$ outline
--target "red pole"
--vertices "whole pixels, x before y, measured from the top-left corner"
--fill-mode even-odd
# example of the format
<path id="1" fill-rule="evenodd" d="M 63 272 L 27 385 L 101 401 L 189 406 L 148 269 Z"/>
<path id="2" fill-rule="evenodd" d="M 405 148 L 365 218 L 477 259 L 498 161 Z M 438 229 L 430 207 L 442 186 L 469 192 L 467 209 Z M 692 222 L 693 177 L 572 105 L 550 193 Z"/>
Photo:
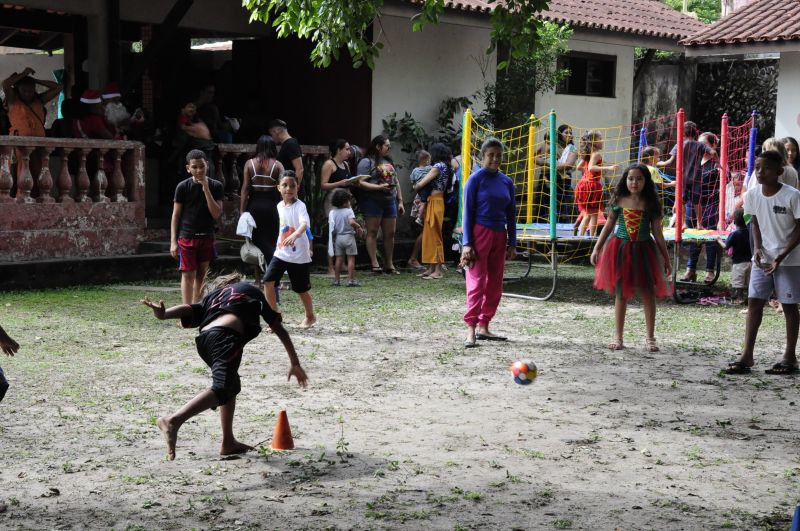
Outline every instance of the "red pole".
<path id="1" fill-rule="evenodd" d="M 719 217 L 718 230 L 724 230 L 726 226 L 726 206 L 727 192 L 726 188 L 728 179 L 728 160 L 729 152 L 728 139 L 729 131 L 728 116 L 726 112 L 722 117 L 721 128 L 721 138 L 720 142 L 721 146 L 719 163 L 720 167 L 720 190 L 719 194 L 720 198 Z"/>
<path id="2" fill-rule="evenodd" d="M 684 124 L 685 114 L 684 109 L 680 108 L 676 116 L 677 124 L 676 176 L 675 201 L 676 208 L 675 237 L 675 241 L 679 244 L 682 240 L 682 231 L 684 219 L 683 188 L 683 171 L 684 159 L 683 155 L 684 133 Z"/>

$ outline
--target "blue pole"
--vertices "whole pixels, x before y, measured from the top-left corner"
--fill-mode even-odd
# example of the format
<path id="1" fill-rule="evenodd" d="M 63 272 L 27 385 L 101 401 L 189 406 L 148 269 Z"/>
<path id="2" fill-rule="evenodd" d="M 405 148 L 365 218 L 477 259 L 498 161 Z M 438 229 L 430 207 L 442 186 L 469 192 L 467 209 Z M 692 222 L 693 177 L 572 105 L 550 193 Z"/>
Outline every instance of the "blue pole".
<path id="1" fill-rule="evenodd" d="M 637 160 L 637 162 L 641 162 L 643 149 L 647 146 L 647 139 L 646 137 L 647 131 L 645 127 L 640 128 L 639 142 Z"/>
<path id="2" fill-rule="evenodd" d="M 757 129 L 755 120 L 758 115 L 757 111 L 753 110 L 752 114 L 753 122 L 753 126 L 750 130 L 747 165 L 747 170 L 745 184 L 745 191 L 749 183 L 750 177 L 754 169 L 756 145 L 758 129 Z"/>
<path id="3" fill-rule="evenodd" d="M 794 515 L 793 520 L 790 531 L 800 531 L 800 506 L 799 504 L 796 508 Z"/>

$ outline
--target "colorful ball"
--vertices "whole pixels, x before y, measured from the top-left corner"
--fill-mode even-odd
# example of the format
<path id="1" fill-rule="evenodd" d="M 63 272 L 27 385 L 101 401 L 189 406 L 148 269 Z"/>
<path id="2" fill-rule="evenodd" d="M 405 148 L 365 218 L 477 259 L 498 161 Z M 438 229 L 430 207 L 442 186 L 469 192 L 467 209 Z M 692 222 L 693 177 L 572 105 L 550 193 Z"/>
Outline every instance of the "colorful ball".
<path id="1" fill-rule="evenodd" d="M 520 360 L 513 363 L 511 368 L 515 383 L 522 385 L 529 385 L 535 380 L 538 374 L 538 370 L 535 364 L 531 360 L 523 359 L 525 360 Z"/>

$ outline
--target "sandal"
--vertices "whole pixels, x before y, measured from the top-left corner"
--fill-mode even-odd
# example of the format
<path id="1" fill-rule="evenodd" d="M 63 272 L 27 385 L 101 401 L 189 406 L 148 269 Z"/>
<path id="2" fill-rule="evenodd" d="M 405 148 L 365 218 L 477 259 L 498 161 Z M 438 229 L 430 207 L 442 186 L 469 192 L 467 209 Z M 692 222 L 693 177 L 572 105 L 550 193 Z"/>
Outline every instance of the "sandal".
<path id="1" fill-rule="evenodd" d="M 608 348 L 612 350 L 622 350 L 625 348 L 623 343 L 623 339 L 621 338 L 615 338 L 608 344 Z"/>
<path id="2" fill-rule="evenodd" d="M 382 271 L 386 274 L 396 275 L 400 275 L 400 272 L 396 269 L 393 267 L 389 268 L 386 268 Z"/>
<path id="3" fill-rule="evenodd" d="M 764 372 L 769 375 L 792 375 L 797 374 L 800 370 L 797 365 L 790 365 L 782 361 L 780 361 L 772 366 L 770 369 L 766 369 Z"/>
<path id="4" fill-rule="evenodd" d="M 375 266 L 371 268 L 372 273 L 375 274 L 379 275 L 383 273 L 383 269 L 382 268 L 378 266 Z"/>
<path id="5" fill-rule="evenodd" d="M 703 279 L 704 284 L 709 285 L 713 284 L 715 280 L 715 273 L 712 271 L 707 271 L 704 280 Z"/>
<path id="6" fill-rule="evenodd" d="M 738 361 L 733 362 L 729 363 L 727 368 L 722 371 L 726 374 L 733 375 L 749 374 L 752 372 L 751 367 L 745 366 L 742 362 Z"/>
<path id="7" fill-rule="evenodd" d="M 660 348 L 657 345 L 656 340 L 653 336 L 652 338 L 646 338 L 645 341 L 645 351 L 648 352 L 659 352 Z"/>
<path id="8" fill-rule="evenodd" d="M 687 269 L 685 274 L 684 275 L 684 276 L 679 279 L 682 282 L 693 282 L 697 280 L 697 275 L 695 270 L 693 270 Z"/>

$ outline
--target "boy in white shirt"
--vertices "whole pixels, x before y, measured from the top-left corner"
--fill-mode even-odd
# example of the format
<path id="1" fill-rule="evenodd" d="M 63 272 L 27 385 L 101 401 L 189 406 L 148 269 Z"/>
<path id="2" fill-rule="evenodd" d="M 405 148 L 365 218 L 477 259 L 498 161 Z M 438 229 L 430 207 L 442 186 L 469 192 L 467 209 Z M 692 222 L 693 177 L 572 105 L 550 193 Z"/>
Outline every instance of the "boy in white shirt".
<path id="1" fill-rule="evenodd" d="M 745 195 L 744 212 L 752 216 L 753 262 L 748 294 L 748 306 L 744 349 L 739 359 L 729 364 L 727 374 L 749 374 L 754 363 L 753 351 L 765 304 L 774 290 L 783 307 L 786 324 L 786 347 L 782 360 L 766 370 L 765 374 L 789 375 L 798 373 L 798 366 L 795 352 L 800 324 L 798 305 L 800 298 L 800 249 L 796 248 L 800 241 L 800 191 L 779 181 L 783 166 L 781 154 L 774 151 L 765 151 L 756 159 L 755 170 L 758 185 Z"/>
<path id="2" fill-rule="evenodd" d="M 284 273 L 288 273 L 293 291 L 297 292 L 305 308 L 305 318 L 301 324 L 301 328 L 311 328 L 316 322 L 310 290 L 310 267 L 311 261 L 310 244 L 305 230 L 310 226 L 310 219 L 305 205 L 298 197 L 299 183 L 294 171 L 287 170 L 282 173 L 279 183 L 278 189 L 283 199 L 277 206 L 279 217 L 279 233 L 276 249 L 264 275 L 264 292 L 270 306 L 274 311 L 278 312 L 274 287 L 280 280 Z"/>
<path id="3" fill-rule="evenodd" d="M 331 200 L 332 209 L 329 213 L 329 231 L 335 258 L 335 279 L 332 285 L 341 286 L 340 278 L 345 255 L 347 257 L 348 277 L 347 287 L 357 287 L 361 285 L 354 279 L 355 269 L 355 260 L 357 252 L 356 234 L 363 235 L 363 230 L 356 220 L 351 204 L 352 195 L 347 190 L 340 188 L 333 192 Z"/>

